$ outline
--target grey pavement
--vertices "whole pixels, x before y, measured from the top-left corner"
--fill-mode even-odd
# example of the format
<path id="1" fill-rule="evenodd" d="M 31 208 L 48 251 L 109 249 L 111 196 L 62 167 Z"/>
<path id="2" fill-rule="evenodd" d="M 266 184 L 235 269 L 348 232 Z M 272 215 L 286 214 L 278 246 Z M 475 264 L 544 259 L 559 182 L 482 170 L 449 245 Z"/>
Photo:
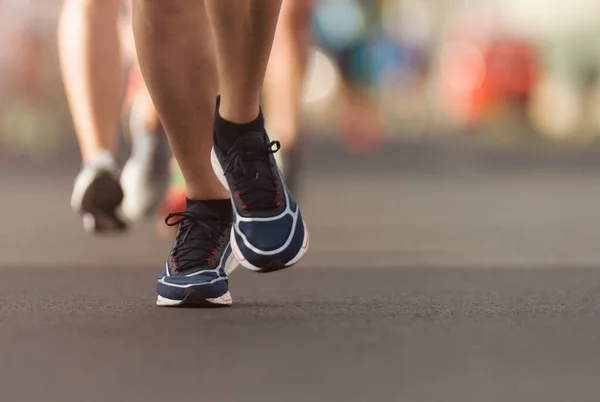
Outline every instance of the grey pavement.
<path id="1" fill-rule="evenodd" d="M 68 195 L 77 164 L 65 159 L 26 166 L 15 160 L 0 161 L 0 275 L 0 401 L 254 401 L 382 401 L 533 402 L 596 401 L 600 364 L 600 158 L 594 151 L 491 151 L 483 148 L 405 144 L 372 158 L 356 159 L 335 151 L 310 151 L 301 199 L 303 211 L 311 230 L 311 251 L 304 261 L 293 269 L 268 275 L 239 271 L 230 277 L 235 306 L 227 309 L 158 309 L 153 304 L 155 279 L 170 245 L 155 237 L 153 221 L 136 226 L 128 236 L 95 239 L 84 235 L 77 218 L 68 209 Z"/>

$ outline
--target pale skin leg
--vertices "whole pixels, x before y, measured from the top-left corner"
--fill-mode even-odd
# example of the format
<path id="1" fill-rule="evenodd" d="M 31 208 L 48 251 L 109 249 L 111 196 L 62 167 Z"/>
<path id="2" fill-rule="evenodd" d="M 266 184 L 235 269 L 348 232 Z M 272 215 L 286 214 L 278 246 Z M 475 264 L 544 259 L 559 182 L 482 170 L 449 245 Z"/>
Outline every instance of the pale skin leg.
<path id="1" fill-rule="evenodd" d="M 130 55 L 132 64 L 129 73 L 129 80 L 135 82 L 135 86 L 128 88 L 124 108 L 130 108 L 134 100 L 142 101 L 145 106 L 146 112 L 144 120 L 144 125 L 149 132 L 157 132 L 161 124 L 153 104 L 152 99 L 144 82 L 141 73 L 134 44 L 133 33 L 130 25 L 124 34 L 126 41 L 130 46 L 131 54 Z M 132 16 L 132 0 L 125 0 L 125 3 L 130 20 Z"/>
<path id="2" fill-rule="evenodd" d="M 109 150 L 114 156 L 117 147 L 123 72 L 118 27 L 120 0 L 65 0 L 60 21 L 58 34 L 59 52 L 63 79 L 83 160 L 87 161 L 100 150 Z"/>
<path id="3" fill-rule="evenodd" d="M 265 78 L 263 108 L 266 120 L 267 130 L 272 138 L 280 141 L 284 149 L 289 149 L 295 145 L 298 135 L 301 100 L 307 62 L 309 45 L 310 20 L 312 7 L 312 0 L 284 0 L 282 6 L 271 54 Z"/>

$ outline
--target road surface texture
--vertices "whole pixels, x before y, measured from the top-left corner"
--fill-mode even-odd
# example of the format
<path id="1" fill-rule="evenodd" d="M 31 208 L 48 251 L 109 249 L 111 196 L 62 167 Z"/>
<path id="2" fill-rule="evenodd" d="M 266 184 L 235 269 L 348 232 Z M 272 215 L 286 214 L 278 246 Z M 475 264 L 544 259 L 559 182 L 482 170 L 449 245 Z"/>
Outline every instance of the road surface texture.
<path id="1" fill-rule="evenodd" d="M 301 201 L 311 232 L 311 252 L 298 267 L 266 276 L 239 270 L 230 280 L 235 305 L 228 309 L 161 309 L 154 306 L 154 285 L 170 245 L 155 238 L 153 222 L 139 225 L 129 235 L 112 238 L 85 237 L 78 218 L 69 211 L 68 199 L 77 164 L 70 158 L 27 166 L 11 157 L 0 161 L 0 258 L 0 402 L 212 401 L 227 402 L 373 401 L 448 402 L 597 402 L 600 362 L 600 153 L 585 151 L 492 151 L 469 146 L 405 144 L 389 147 L 379 157 L 356 159 L 326 148 L 310 153 Z"/>

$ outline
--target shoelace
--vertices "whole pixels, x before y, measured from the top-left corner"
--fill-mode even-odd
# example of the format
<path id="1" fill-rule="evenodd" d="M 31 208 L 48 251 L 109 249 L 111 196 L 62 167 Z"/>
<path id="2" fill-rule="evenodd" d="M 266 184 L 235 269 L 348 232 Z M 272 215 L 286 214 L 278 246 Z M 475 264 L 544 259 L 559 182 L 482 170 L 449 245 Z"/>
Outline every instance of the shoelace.
<path id="1" fill-rule="evenodd" d="M 230 223 L 222 222 L 215 216 L 212 220 L 189 211 L 170 213 L 164 221 L 169 226 L 173 226 L 180 225 L 172 252 L 171 262 L 175 265 L 175 272 L 181 272 L 209 266 L 212 262 L 212 258 L 217 255 L 217 251 L 219 243 L 225 234 L 226 229 Z M 172 218 L 180 218 L 173 221 Z"/>
<path id="2" fill-rule="evenodd" d="M 231 173 L 234 178 L 234 196 L 242 200 L 243 204 L 242 208 L 246 211 L 272 210 L 280 206 L 280 202 L 277 202 L 276 197 L 281 193 L 277 188 L 277 181 L 273 174 L 272 169 L 274 166 L 269 155 L 276 153 L 282 148 L 278 141 L 272 141 L 264 147 L 232 146 L 228 153 L 228 162 L 224 170 L 226 174 Z"/>

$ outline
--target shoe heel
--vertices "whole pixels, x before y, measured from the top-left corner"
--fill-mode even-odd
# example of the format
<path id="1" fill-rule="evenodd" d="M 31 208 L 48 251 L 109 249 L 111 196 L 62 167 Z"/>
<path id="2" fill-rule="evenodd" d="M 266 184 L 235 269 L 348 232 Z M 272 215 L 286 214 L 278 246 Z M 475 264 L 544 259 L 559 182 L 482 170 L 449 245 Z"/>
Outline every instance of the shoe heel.
<path id="1" fill-rule="evenodd" d="M 83 196 L 81 204 L 81 210 L 84 221 L 84 228 L 89 232 L 120 231 L 126 229 L 126 224 L 118 215 L 118 210 L 122 202 L 124 195 L 120 185 L 109 173 L 103 173 L 94 179 Z"/>

